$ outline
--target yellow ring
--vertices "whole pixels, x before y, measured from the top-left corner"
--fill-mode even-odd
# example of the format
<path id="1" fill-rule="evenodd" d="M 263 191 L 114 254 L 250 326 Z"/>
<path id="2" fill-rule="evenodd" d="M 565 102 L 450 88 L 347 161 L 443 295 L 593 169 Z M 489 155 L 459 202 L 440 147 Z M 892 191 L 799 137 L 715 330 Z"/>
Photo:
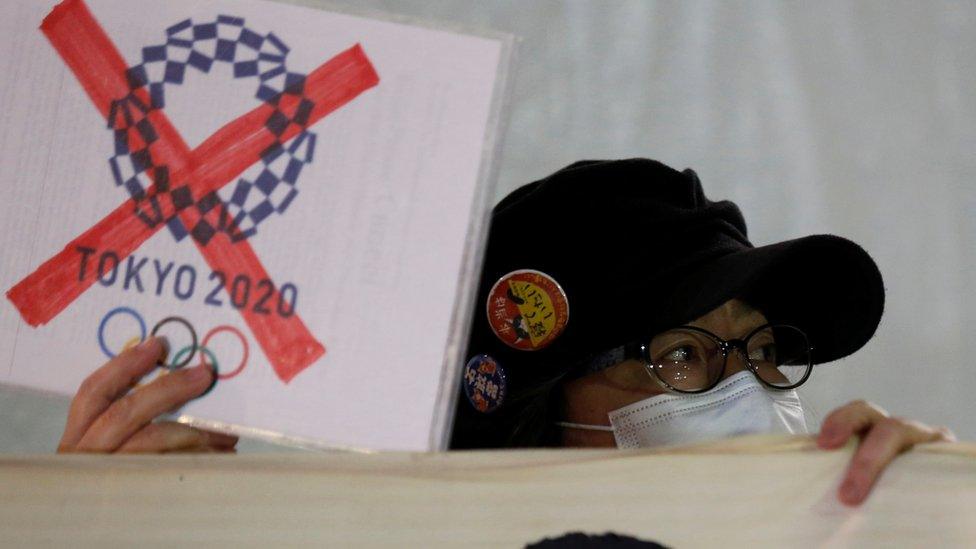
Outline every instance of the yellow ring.
<path id="1" fill-rule="evenodd" d="M 142 338 L 138 336 L 134 336 L 134 337 L 127 341 L 124 345 L 122 349 L 123 352 L 129 349 L 142 342 Z"/>

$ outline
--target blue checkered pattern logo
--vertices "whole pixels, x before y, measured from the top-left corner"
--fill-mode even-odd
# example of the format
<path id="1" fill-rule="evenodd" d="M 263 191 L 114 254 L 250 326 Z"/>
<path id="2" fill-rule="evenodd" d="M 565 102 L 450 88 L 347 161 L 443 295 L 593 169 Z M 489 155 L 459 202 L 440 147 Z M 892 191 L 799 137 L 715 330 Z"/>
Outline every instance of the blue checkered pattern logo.
<path id="1" fill-rule="evenodd" d="M 130 94 L 112 103 L 108 125 L 114 134 L 114 152 L 109 162 L 116 185 L 124 187 L 136 203 L 135 215 L 152 228 L 163 222 L 178 242 L 188 235 L 205 245 L 218 231 L 227 232 L 235 242 L 255 234 L 260 223 L 276 213 L 283 214 L 297 194 L 297 182 L 303 167 L 312 161 L 316 139 L 315 134 L 304 129 L 286 146 L 280 138 L 290 124 L 306 125 L 314 104 L 304 96 L 305 75 L 288 71 L 285 63 L 290 49 L 272 33 L 260 34 L 245 26 L 244 19 L 222 15 L 213 22 L 195 24 L 188 19 L 166 29 L 166 43 L 142 48 L 142 62 L 126 70 Z M 151 111 L 165 107 L 165 94 L 167 85 L 181 85 L 189 69 L 208 73 L 216 62 L 232 65 L 234 79 L 253 78 L 257 80 L 256 98 L 274 108 L 264 127 L 279 139 L 261 154 L 261 171 L 252 181 L 242 177 L 234 184 L 194 200 L 185 182 L 170 181 L 168 167 L 153 164 L 150 147 L 159 137 L 148 116 Z M 160 200 L 169 197 L 177 212 L 189 207 L 196 207 L 202 216 L 196 226 L 187 228 L 175 213 L 167 218 L 163 217 Z M 289 95 L 300 101 L 289 117 L 279 106 L 283 97 Z M 160 192 L 150 197 L 145 193 L 151 182 L 149 173 Z M 149 104 L 135 91 L 148 88 Z"/>

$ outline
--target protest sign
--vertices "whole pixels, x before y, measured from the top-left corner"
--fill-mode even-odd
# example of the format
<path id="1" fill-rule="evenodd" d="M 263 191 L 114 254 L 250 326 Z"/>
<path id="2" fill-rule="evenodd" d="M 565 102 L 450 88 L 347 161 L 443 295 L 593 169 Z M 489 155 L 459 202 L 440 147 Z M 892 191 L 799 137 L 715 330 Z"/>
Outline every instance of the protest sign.
<path id="1" fill-rule="evenodd" d="M 0 206 L 0 286 L 6 294 L 0 312 L 0 383 L 71 395 L 98 365 L 154 332 L 170 341 L 167 366 L 154 375 L 204 362 L 216 367 L 219 380 L 209 393 L 178 411 L 181 422 L 295 443 L 337 447 L 426 450 L 444 448 L 479 259 L 494 146 L 511 44 L 507 37 L 472 34 L 264 1 L 67 0 L 53 8 L 43 2 L 16 0 L 3 21 L 0 48 L 6 63 L 0 98 L 5 120 L 0 132 L 0 176 L 6 195 Z"/>

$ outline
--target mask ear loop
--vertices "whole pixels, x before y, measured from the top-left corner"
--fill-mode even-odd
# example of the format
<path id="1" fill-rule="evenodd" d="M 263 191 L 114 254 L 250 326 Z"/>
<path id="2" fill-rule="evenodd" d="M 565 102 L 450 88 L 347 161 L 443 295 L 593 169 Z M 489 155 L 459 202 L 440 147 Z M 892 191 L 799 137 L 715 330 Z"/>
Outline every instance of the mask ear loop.
<path id="1" fill-rule="evenodd" d="M 578 429 L 587 430 L 609 432 L 613 432 L 613 428 L 611 426 L 597 425 L 582 424 L 569 422 L 565 422 L 559 421 L 554 424 L 561 427 Z"/>
<path id="2" fill-rule="evenodd" d="M 676 391 L 661 380 L 652 370 L 653 366 L 647 361 L 644 344 L 632 342 L 596 355 L 583 363 L 582 374 L 597 372 L 629 359 L 634 359 L 641 362 L 646 373 L 666 394 L 681 395 L 681 391 Z M 554 425 L 566 428 L 606 432 L 614 432 L 613 426 L 584 424 L 570 422 L 558 421 Z"/>
<path id="3" fill-rule="evenodd" d="M 791 390 L 795 392 L 804 413 L 804 422 L 809 433 L 818 433 L 821 427 L 824 417 L 820 410 L 820 406 L 815 406 L 805 393 L 796 388 Z"/>
<path id="4" fill-rule="evenodd" d="M 611 365 L 615 365 L 628 359 L 635 359 L 641 362 L 647 375 L 660 387 L 670 395 L 676 392 L 666 385 L 651 371 L 651 367 L 645 358 L 641 344 L 632 342 L 598 355 L 589 361 L 585 372 L 599 371 Z M 565 428 L 605 432 L 614 432 L 613 426 L 604 425 L 596 425 L 557 421 L 554 425 Z"/>

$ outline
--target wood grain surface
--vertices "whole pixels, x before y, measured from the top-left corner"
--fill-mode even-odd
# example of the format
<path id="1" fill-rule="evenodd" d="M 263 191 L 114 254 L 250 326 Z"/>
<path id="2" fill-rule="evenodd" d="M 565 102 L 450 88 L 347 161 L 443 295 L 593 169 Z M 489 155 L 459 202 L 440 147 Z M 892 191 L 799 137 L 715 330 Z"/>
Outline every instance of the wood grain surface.
<path id="1" fill-rule="evenodd" d="M 559 450 L 365 454 L 339 453 L 239 456 L 197 455 L 149 456 L 20 456 L 0 458 L 0 546 L 228 546 L 425 547 L 517 547 L 570 532 L 625 534 L 675 547 L 862 546 L 974 546 L 976 538 L 976 443 L 923 445 L 898 458 L 864 506 L 848 509 L 835 500 L 835 490 L 853 448 L 832 452 L 817 451 L 806 437 L 750 437 L 694 447 L 651 451 Z"/>

